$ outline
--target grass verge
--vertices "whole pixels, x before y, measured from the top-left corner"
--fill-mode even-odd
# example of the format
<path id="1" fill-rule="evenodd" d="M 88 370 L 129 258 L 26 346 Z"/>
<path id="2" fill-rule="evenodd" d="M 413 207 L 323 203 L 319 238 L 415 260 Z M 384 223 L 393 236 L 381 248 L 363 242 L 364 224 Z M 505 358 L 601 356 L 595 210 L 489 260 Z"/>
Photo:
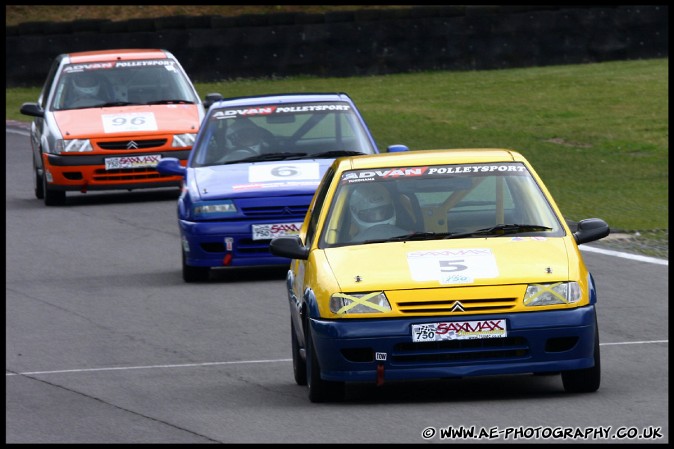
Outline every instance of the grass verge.
<path id="1" fill-rule="evenodd" d="M 208 92 L 219 92 L 226 96 L 237 96 L 270 93 L 338 91 L 347 92 L 360 108 L 381 148 L 394 143 L 404 143 L 414 150 L 421 149 L 499 147 L 517 150 L 530 160 L 548 187 L 566 217 L 576 221 L 583 218 L 598 217 L 607 221 L 613 232 L 627 236 L 638 253 L 668 258 L 668 58 L 486 71 L 445 71 L 348 78 L 297 77 L 278 79 L 240 79 L 196 85 L 202 97 Z M 36 100 L 40 90 L 36 88 L 6 89 L 6 119 L 29 121 L 29 117 L 19 114 L 19 107 L 23 102 Z"/>

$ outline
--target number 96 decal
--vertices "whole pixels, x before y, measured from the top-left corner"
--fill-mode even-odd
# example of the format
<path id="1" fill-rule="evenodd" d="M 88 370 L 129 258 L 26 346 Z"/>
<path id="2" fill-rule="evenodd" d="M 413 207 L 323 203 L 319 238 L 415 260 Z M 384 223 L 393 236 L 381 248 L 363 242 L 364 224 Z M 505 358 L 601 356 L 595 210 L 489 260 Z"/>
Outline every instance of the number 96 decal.
<path id="1" fill-rule="evenodd" d="M 131 131 L 154 131 L 158 129 L 154 114 L 150 112 L 143 112 L 139 113 L 109 114 L 103 114 L 102 117 L 103 125 L 105 133 L 111 133 Z"/>

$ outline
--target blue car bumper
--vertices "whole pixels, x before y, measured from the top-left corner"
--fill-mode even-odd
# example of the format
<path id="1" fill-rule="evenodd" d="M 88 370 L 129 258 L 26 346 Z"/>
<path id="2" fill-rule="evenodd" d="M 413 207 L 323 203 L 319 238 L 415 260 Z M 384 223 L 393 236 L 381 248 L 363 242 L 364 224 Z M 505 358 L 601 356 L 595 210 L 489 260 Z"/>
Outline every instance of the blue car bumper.
<path id="1" fill-rule="evenodd" d="M 290 264 L 290 259 L 272 255 L 269 249 L 270 240 L 253 240 L 251 230 L 252 223 L 245 221 L 215 222 L 194 222 L 179 220 L 180 230 L 184 246 L 186 241 L 189 248 L 185 251 L 186 265 L 205 267 L 221 267 L 286 266 Z M 266 222 L 258 220 L 254 224 L 260 224 Z M 295 220 L 302 222 L 302 218 Z"/>
<path id="2" fill-rule="evenodd" d="M 593 367 L 596 320 L 595 306 L 591 306 L 567 310 L 457 317 L 416 317 L 412 319 L 349 320 L 332 321 L 311 319 L 312 334 L 323 378 L 330 381 L 373 382 L 380 380 L 399 380 L 449 378 L 480 375 L 555 372 Z M 411 324 L 453 321 L 493 320 L 505 318 L 507 325 L 507 337 L 484 339 L 412 343 Z"/>

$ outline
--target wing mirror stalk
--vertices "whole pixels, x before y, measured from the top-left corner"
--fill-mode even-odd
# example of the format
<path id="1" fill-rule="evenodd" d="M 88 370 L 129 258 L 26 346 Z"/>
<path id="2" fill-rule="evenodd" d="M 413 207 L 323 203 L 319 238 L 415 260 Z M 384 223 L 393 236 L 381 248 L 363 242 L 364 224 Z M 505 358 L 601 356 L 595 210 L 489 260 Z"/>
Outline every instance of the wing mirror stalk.
<path id="1" fill-rule="evenodd" d="M 295 235 L 289 236 L 282 236 L 271 239 L 270 246 L 271 253 L 277 256 L 295 259 L 308 260 L 309 251 L 308 248 L 304 246 L 299 236 Z"/>

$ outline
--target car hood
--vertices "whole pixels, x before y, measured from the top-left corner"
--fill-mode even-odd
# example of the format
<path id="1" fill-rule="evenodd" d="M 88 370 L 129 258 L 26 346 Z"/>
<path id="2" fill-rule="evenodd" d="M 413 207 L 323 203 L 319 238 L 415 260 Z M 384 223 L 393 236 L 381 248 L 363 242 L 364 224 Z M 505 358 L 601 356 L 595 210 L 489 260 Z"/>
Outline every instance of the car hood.
<path id="1" fill-rule="evenodd" d="M 472 286 L 520 284 L 569 280 L 569 258 L 575 253 L 565 246 L 567 238 L 513 237 L 482 238 L 366 244 L 326 249 L 325 256 L 342 291 L 393 290 L 415 288 L 436 288 L 440 286 Z"/>
<path id="2" fill-rule="evenodd" d="M 175 104 L 173 105 L 140 105 L 119 107 L 93 108 L 70 110 L 54 112 L 54 118 L 62 135 L 68 138 L 119 137 L 157 134 L 196 133 L 200 124 L 199 105 L 191 104 Z"/>
<path id="3" fill-rule="evenodd" d="M 193 178 L 193 187 L 197 189 L 202 200 L 214 200 L 223 198 L 265 196 L 280 196 L 302 194 L 309 194 L 313 195 L 323 175 L 334 159 L 308 159 L 306 160 L 293 160 L 266 162 L 242 163 L 195 168 L 191 168 L 189 176 Z"/>

